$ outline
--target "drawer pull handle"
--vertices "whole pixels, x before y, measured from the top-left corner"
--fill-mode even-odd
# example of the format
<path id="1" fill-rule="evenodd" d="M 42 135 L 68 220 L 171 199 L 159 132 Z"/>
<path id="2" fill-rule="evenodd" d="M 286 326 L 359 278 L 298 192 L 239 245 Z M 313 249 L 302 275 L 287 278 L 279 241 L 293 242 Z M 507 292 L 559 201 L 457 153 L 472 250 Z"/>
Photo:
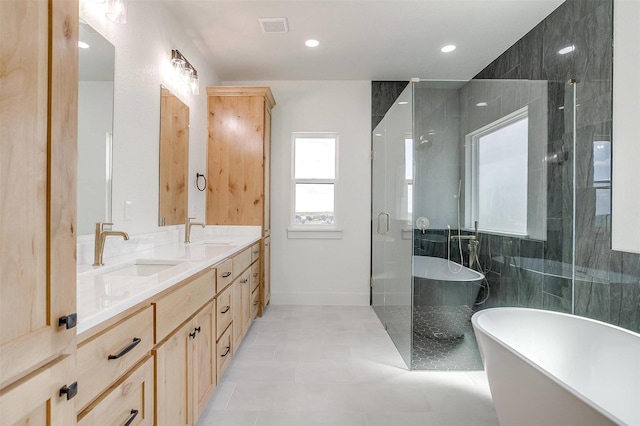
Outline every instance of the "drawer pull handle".
<path id="1" fill-rule="evenodd" d="M 226 349 L 224 353 L 220 355 L 222 356 L 220 357 L 225 357 L 229 354 L 230 350 L 230 346 L 226 346 Z"/>
<path id="2" fill-rule="evenodd" d="M 254 273 L 253 276 L 254 278 L 258 277 L 258 273 Z"/>
<path id="3" fill-rule="evenodd" d="M 196 335 L 196 331 L 194 330 L 193 332 L 189 333 L 189 337 L 193 339 L 195 339 Z"/>
<path id="4" fill-rule="evenodd" d="M 257 251 L 253 251 L 252 254 L 259 254 L 259 250 L 255 250 Z"/>
<path id="5" fill-rule="evenodd" d="M 70 400 L 77 395 L 78 389 L 78 384 L 79 383 L 75 382 L 69 385 L 64 385 L 59 391 L 59 396 L 61 397 L 66 394 L 66 400 Z"/>
<path id="6" fill-rule="evenodd" d="M 230 309 L 230 306 L 228 305 L 219 313 L 223 314 L 227 313 Z"/>
<path id="7" fill-rule="evenodd" d="M 118 359 L 119 358 L 123 356 L 129 352 L 134 348 L 141 342 L 141 338 L 133 338 L 133 340 L 131 344 L 130 344 L 119 353 L 116 355 L 110 355 L 108 356 L 108 360 Z"/>
<path id="8" fill-rule="evenodd" d="M 134 420 L 137 416 L 139 412 L 139 410 L 132 409 L 130 413 L 130 416 L 126 423 L 122 426 L 130 426 Z"/>
<path id="9" fill-rule="evenodd" d="M 222 278 L 226 278 L 230 276 L 231 276 L 232 273 L 230 272 L 226 272 L 222 274 Z"/>
<path id="10" fill-rule="evenodd" d="M 202 332 L 201 331 L 201 327 L 199 326 L 195 328 L 194 331 L 198 333 Z"/>
<path id="11" fill-rule="evenodd" d="M 256 300 L 253 304 L 253 306 L 254 306 L 258 305 L 259 301 Z"/>
<path id="12" fill-rule="evenodd" d="M 248 279 L 244 279 L 240 281 L 244 284 L 248 282 Z"/>

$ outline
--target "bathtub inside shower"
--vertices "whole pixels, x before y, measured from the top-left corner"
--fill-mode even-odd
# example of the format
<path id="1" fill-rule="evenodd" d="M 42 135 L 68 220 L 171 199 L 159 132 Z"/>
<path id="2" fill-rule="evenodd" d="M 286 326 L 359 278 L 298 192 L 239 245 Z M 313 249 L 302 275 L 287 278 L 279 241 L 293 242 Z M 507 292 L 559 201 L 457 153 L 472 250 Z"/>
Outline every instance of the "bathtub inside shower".
<path id="1" fill-rule="evenodd" d="M 413 256 L 413 310 L 412 314 L 413 332 L 413 365 L 415 369 L 460 370 L 482 370 L 482 365 L 470 320 L 484 280 L 484 275 L 447 259 L 425 256 Z"/>

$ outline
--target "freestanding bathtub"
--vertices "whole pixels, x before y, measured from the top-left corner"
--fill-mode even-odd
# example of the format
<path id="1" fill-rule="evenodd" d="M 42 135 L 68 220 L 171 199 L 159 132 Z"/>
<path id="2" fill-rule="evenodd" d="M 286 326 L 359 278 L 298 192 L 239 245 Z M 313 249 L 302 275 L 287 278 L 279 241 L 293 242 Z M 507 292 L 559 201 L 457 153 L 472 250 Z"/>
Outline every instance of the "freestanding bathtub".
<path id="1" fill-rule="evenodd" d="M 414 332 L 428 338 L 440 340 L 451 340 L 462 339 L 466 333 L 472 333 L 469 321 L 484 278 L 483 274 L 442 258 L 423 256 L 413 256 L 413 294 Z"/>
<path id="2" fill-rule="evenodd" d="M 481 287 L 485 275 L 446 259 L 426 256 L 413 256 L 414 300 L 414 305 L 453 306 L 459 306 L 466 305 L 472 309 Z"/>
<path id="3" fill-rule="evenodd" d="M 473 315 L 472 322 L 486 371 L 497 414 L 501 425 L 566 426 L 640 425 L 640 334 L 598 321 L 572 315 L 526 308 L 496 308 L 480 311 Z"/>

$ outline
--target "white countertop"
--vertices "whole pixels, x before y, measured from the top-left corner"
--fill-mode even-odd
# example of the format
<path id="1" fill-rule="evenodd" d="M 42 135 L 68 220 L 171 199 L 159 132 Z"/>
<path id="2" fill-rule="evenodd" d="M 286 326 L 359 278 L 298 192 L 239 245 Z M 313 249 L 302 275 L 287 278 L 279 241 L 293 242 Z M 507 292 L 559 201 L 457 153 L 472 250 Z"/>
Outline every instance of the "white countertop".
<path id="1" fill-rule="evenodd" d="M 79 265 L 77 279 L 77 316 L 78 320 L 77 333 L 81 334 L 114 316 L 148 299 L 181 281 L 213 265 L 260 240 L 259 235 L 238 235 L 228 234 L 223 236 L 203 236 L 188 244 L 180 243 L 168 244 L 115 257 L 106 261 L 104 266 Z M 156 262 L 163 265 L 166 269 L 146 275 L 143 264 L 141 273 L 132 273 L 136 263 L 152 264 Z"/>

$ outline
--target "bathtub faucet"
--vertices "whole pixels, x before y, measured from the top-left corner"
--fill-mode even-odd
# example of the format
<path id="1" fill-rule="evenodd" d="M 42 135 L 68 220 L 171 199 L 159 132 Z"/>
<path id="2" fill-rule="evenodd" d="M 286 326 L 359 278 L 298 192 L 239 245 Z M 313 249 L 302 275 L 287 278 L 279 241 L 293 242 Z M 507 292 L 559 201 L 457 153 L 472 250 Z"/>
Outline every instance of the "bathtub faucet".
<path id="1" fill-rule="evenodd" d="M 476 235 L 454 235 L 450 236 L 451 241 L 455 239 L 460 240 L 469 240 L 468 245 L 469 253 L 469 257 L 468 266 L 470 269 L 474 269 L 474 266 L 478 252 L 479 241 L 477 239 Z"/>

